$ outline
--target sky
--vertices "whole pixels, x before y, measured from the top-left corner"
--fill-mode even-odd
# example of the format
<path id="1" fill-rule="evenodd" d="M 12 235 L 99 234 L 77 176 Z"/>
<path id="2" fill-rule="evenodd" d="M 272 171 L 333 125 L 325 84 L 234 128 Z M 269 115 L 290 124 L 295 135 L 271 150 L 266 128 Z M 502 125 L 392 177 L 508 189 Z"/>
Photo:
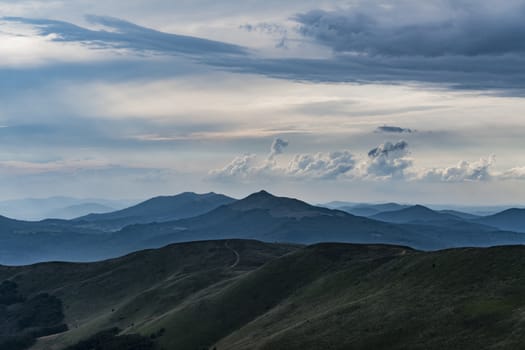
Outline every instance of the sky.
<path id="1" fill-rule="evenodd" d="M 0 1 L 0 199 L 59 196 L 115 198 L 143 198 L 186 191 L 227 193 L 238 198 L 261 189 L 314 202 L 341 200 L 356 202 L 396 201 L 410 203 L 488 205 L 525 203 L 525 21 L 525 1 L 453 0 L 344 1 L 204 0 L 99 0 Z"/>

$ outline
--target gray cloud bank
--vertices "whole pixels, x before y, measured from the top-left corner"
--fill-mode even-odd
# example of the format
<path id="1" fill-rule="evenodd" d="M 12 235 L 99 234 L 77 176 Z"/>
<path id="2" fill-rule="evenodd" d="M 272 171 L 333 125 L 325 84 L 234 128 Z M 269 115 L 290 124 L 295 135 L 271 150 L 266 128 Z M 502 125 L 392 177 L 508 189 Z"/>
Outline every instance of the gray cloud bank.
<path id="1" fill-rule="evenodd" d="M 484 9 L 483 4 L 487 1 L 480 1 L 480 6 L 473 6 L 465 1 L 458 1 L 454 12 L 447 18 L 442 18 L 438 12 L 435 19 L 423 17 L 421 22 L 414 21 L 407 23 L 401 20 L 392 21 L 386 16 L 404 9 L 413 18 L 418 18 L 419 11 L 424 5 L 406 1 L 391 5 L 396 8 L 389 10 L 368 5 L 357 6 L 346 11 L 332 11 L 316 10 L 296 15 L 295 19 L 300 25 L 300 32 L 322 44 L 331 47 L 335 52 L 383 56 L 410 56 L 423 57 L 456 56 L 474 56 L 516 54 L 521 55 L 525 52 L 525 22 L 523 18 L 525 14 L 525 4 L 514 6 L 503 12 Z"/>
<path id="2" fill-rule="evenodd" d="M 452 3 L 445 1 L 432 2 L 437 9 L 426 10 L 433 16 L 424 13 L 427 3 L 404 0 L 384 7 L 377 1 L 363 2 L 348 9 L 335 11 L 313 10 L 291 16 L 298 26 L 299 35 L 306 41 L 313 41 L 333 51 L 333 56 L 326 58 L 266 58 L 252 50 L 236 45 L 193 37 L 164 33 L 114 18 L 92 16 L 87 18 L 92 22 L 105 27 L 110 30 L 90 30 L 70 23 L 45 19 L 9 18 L 2 19 L 32 25 L 37 28 L 42 36 L 55 35 L 53 40 L 65 42 L 78 42 L 98 48 L 104 47 L 129 49 L 147 55 L 151 53 L 179 56 L 190 56 L 194 62 L 230 71 L 260 74 L 267 76 L 301 81 L 324 82 L 384 83 L 415 82 L 430 84 L 441 84 L 458 89 L 495 90 L 502 94 L 522 95 L 525 90 L 525 71 L 523 67 L 525 56 L 525 6 L 521 2 L 513 1 L 503 4 L 495 11 L 488 1 L 473 2 L 464 0 Z M 276 25 L 268 29 L 274 33 L 285 30 Z M 411 13 L 416 20 L 407 21 L 406 13 Z"/>

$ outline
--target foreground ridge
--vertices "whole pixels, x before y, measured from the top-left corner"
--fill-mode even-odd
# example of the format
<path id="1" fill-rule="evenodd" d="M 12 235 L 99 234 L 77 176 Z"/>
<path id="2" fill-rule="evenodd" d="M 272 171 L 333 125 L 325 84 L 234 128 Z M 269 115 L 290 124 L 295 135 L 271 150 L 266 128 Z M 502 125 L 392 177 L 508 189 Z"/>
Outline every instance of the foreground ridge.
<path id="1" fill-rule="evenodd" d="M 523 340 L 521 323 L 517 322 L 525 305 L 523 294 L 524 276 L 520 268 L 525 262 L 525 247 L 465 248 L 423 253 L 403 246 L 324 243 L 308 246 L 272 244 L 246 240 L 220 240 L 178 244 L 131 254 L 120 258 L 90 264 L 46 263 L 21 267 L 0 267 L 0 280 L 15 283 L 21 294 L 48 293 L 63 303 L 64 321 L 70 329 L 55 336 L 40 338 L 33 349 L 60 348 L 98 339 L 114 342 L 137 342 L 153 349 L 197 348 L 240 349 L 316 349 L 327 346 L 334 349 L 436 349 L 459 347 L 469 349 L 484 348 L 502 344 L 504 348 L 516 348 Z"/>

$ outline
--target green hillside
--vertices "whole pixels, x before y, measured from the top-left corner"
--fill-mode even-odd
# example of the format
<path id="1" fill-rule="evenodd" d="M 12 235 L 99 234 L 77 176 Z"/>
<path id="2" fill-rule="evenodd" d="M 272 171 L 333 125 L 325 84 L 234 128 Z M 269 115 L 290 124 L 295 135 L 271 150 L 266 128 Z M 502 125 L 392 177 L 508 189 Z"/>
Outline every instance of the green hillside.
<path id="1" fill-rule="evenodd" d="M 0 281 L 15 281 L 21 293 L 29 296 L 47 292 L 61 301 L 69 331 L 40 339 L 32 349 L 60 349 L 76 344 L 75 350 L 87 348 L 101 339 L 117 348 L 142 349 L 461 349 L 520 349 L 525 340 L 525 246 L 456 249 L 434 252 L 420 252 L 404 247 L 381 245 L 321 244 L 307 247 L 267 244 L 254 241 L 232 240 L 176 244 L 157 250 L 144 251 L 113 260 L 89 264 L 46 263 L 32 266 L 0 268 Z"/>

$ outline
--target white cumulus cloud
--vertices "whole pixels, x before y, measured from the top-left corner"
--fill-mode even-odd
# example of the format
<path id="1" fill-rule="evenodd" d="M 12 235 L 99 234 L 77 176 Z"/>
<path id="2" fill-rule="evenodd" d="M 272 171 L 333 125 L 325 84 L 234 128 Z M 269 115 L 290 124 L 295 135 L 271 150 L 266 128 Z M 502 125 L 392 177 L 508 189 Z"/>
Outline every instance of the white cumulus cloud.
<path id="1" fill-rule="evenodd" d="M 419 176 L 421 179 L 438 181 L 451 182 L 474 181 L 484 181 L 492 179 L 493 175 L 490 170 L 495 161 L 495 156 L 489 156 L 491 157 L 481 159 L 475 162 L 461 161 L 456 166 L 443 168 L 436 168 L 422 171 Z"/>

